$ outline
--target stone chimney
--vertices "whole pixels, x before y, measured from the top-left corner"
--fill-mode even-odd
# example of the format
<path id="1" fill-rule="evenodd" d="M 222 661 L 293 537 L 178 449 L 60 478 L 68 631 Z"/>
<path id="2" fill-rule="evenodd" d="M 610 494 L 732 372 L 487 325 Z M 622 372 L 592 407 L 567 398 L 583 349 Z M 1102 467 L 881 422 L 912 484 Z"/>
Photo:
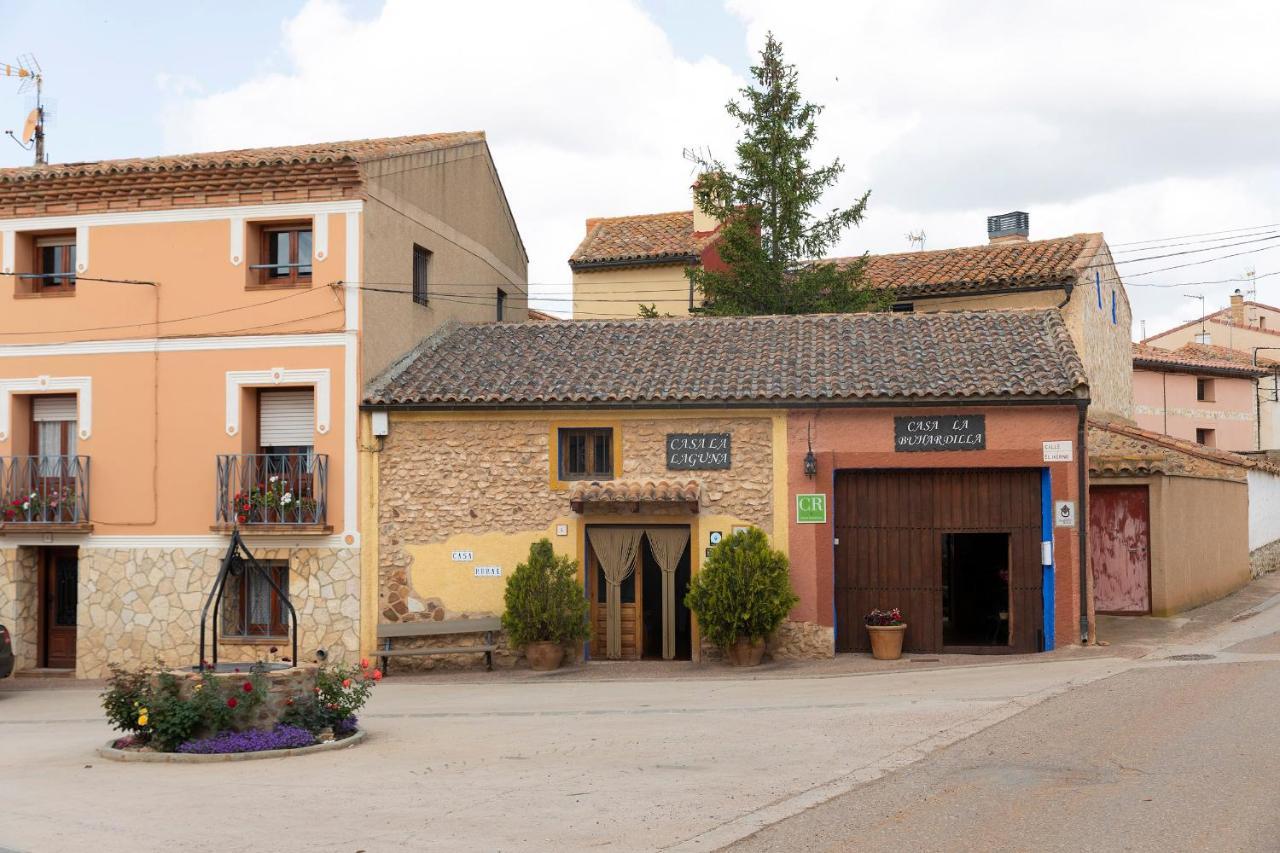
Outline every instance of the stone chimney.
<path id="1" fill-rule="evenodd" d="M 1230 295 L 1230 320 L 1232 325 L 1238 328 L 1243 328 L 1245 325 L 1245 310 L 1244 297 L 1240 289 L 1236 289 L 1234 293 Z"/>
<path id="2" fill-rule="evenodd" d="M 1015 211 L 1004 214 L 989 216 L 987 223 L 989 244 L 998 244 L 1020 242 L 1027 242 L 1029 234 L 1029 214 L 1021 211 Z"/>
<path id="3" fill-rule="evenodd" d="M 704 212 L 698 204 L 696 197 L 697 181 L 690 188 L 691 192 L 693 212 L 693 229 L 696 234 L 700 234 L 712 232 L 719 228 L 721 223 L 718 219 Z"/>

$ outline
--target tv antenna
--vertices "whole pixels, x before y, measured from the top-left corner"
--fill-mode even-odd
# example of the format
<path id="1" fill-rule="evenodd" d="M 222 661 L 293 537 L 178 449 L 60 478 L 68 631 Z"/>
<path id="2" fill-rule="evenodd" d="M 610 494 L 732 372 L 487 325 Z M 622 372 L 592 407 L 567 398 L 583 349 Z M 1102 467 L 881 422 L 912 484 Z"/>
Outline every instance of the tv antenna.
<path id="1" fill-rule="evenodd" d="M 43 96 L 43 71 L 37 60 L 30 54 L 20 56 L 16 64 L 0 64 L 0 76 L 17 78 L 21 81 L 18 90 L 20 94 L 35 90 L 35 107 L 29 114 L 26 120 L 20 137 L 10 130 L 4 132 L 26 150 L 34 151 L 34 165 L 47 165 L 48 161 L 45 145 L 45 134 L 46 112 Z"/>
<path id="2" fill-rule="evenodd" d="M 906 238 L 911 246 L 918 246 L 918 251 L 923 251 L 925 247 L 926 233 L 922 228 L 919 232 L 908 232 Z"/>

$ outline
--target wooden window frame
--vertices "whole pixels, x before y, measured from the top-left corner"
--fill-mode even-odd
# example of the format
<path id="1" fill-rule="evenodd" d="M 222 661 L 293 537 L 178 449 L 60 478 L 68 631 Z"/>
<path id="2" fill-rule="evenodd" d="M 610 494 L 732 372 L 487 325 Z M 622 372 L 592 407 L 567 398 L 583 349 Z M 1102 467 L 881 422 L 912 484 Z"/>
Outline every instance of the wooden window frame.
<path id="1" fill-rule="evenodd" d="M 299 257 L 300 249 L 300 234 L 306 232 L 312 234 L 312 245 L 314 253 L 314 230 L 312 221 L 276 223 L 258 225 L 258 261 L 252 270 L 250 289 L 274 289 L 310 286 L 313 280 L 314 258 L 308 258 L 307 273 L 301 273 L 303 260 Z M 288 276 L 275 276 L 270 273 L 279 266 L 271 263 L 271 250 L 274 236 L 281 233 L 290 233 L 289 245 Z"/>
<path id="2" fill-rule="evenodd" d="M 429 274 L 432 252 L 424 247 L 414 243 L 412 257 L 412 299 L 414 303 L 425 306 L 429 305 Z"/>
<path id="3" fill-rule="evenodd" d="M 267 584 L 267 593 L 269 597 L 269 622 L 265 627 L 267 633 L 255 632 L 249 621 L 249 580 L 252 570 L 246 564 L 239 577 L 232 577 L 227 580 L 240 585 L 238 599 L 240 611 L 237 617 L 240 627 L 240 632 L 227 630 L 224 622 L 222 636 L 225 640 L 244 641 L 269 640 L 274 641 L 287 640 L 290 632 L 287 618 L 284 613 L 280 596 Z M 289 594 L 289 575 L 290 569 L 288 561 L 258 561 L 269 571 L 273 573 L 273 579 L 283 590 L 287 601 Z"/>
<path id="4" fill-rule="evenodd" d="M 32 277 L 26 277 L 22 295 L 35 296 L 73 296 L 76 288 L 76 237 L 74 232 L 67 233 L 47 234 L 34 237 L 30 245 Z M 53 271 L 45 269 L 44 258 L 44 249 L 54 248 L 59 252 L 66 273 L 54 279 L 44 278 Z"/>
<path id="5" fill-rule="evenodd" d="M 1216 393 L 1215 382 L 1212 378 L 1201 377 L 1197 377 L 1196 382 L 1196 396 L 1197 402 L 1215 402 Z"/>
<path id="6" fill-rule="evenodd" d="M 1202 446 L 1211 448 L 1216 447 L 1216 429 L 1210 428 L 1196 428 L 1196 443 Z"/>
<path id="7" fill-rule="evenodd" d="M 603 480 L 611 480 L 615 477 L 614 466 L 614 429 L 610 427 L 568 427 L 559 429 L 557 434 L 558 452 L 558 479 L 562 481 Z M 568 470 L 569 442 L 576 437 L 585 438 L 584 455 L 585 473 L 573 473 Z M 607 438 L 607 445 L 602 451 L 595 440 L 602 437 Z M 605 467 L 600 466 L 602 456 Z"/>

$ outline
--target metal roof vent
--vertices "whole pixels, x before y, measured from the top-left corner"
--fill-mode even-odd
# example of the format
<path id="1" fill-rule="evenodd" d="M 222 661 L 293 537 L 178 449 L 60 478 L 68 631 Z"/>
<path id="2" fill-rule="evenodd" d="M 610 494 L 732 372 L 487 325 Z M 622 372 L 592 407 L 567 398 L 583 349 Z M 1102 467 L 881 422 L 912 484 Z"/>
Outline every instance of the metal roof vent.
<path id="1" fill-rule="evenodd" d="M 987 221 L 988 235 L 990 243 L 1013 242 L 1024 242 L 1028 240 L 1029 230 L 1029 214 L 1021 211 L 1014 211 L 1005 214 L 989 216 Z"/>

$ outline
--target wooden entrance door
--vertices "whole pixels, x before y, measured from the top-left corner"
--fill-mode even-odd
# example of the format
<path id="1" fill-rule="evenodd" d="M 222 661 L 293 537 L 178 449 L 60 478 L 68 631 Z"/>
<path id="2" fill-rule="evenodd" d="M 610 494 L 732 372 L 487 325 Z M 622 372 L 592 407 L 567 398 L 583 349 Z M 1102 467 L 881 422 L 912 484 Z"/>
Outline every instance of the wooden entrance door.
<path id="1" fill-rule="evenodd" d="M 40 637 L 39 660 L 43 667 L 74 669 L 76 660 L 78 584 L 78 557 L 76 548 L 45 548 L 41 550 L 40 585 Z"/>
<path id="2" fill-rule="evenodd" d="M 1095 606 L 1098 613 L 1137 615 L 1151 613 L 1150 580 L 1149 490 L 1145 485 L 1132 486 L 1094 486 L 1090 488 L 1089 515 L 1089 544 L 1091 570 L 1093 574 Z"/>
<path id="3" fill-rule="evenodd" d="M 1007 536 L 1008 610 L 1003 614 L 1006 624 L 992 624 L 988 637 L 1007 638 L 1007 646 L 995 638 L 981 646 L 953 648 L 957 651 L 1033 652 L 1039 650 L 1043 613 L 1040 557 L 1041 517 L 1040 473 L 1038 469 L 941 469 L 937 470 L 867 470 L 840 472 L 836 476 L 834 518 L 838 543 L 835 554 L 836 647 L 841 652 L 870 650 L 863 619 L 871 609 L 901 608 L 908 624 L 903 648 L 917 652 L 938 652 L 944 650 L 944 563 L 949 542 L 964 534 L 999 534 Z"/>

